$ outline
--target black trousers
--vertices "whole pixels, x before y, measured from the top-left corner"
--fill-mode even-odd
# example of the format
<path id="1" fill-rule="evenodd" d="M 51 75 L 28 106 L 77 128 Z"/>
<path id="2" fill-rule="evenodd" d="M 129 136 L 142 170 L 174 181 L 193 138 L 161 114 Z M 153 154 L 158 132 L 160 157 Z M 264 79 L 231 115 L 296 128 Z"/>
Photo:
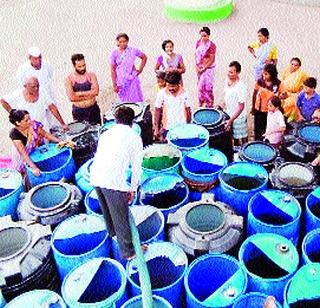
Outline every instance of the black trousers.
<path id="1" fill-rule="evenodd" d="M 265 133 L 267 124 L 267 112 L 263 112 L 255 110 L 254 119 L 254 128 L 255 140 L 263 140 L 262 135 Z"/>
<path id="2" fill-rule="evenodd" d="M 76 121 L 86 121 L 93 125 L 100 124 L 101 124 L 101 120 L 100 109 L 97 103 L 96 102 L 93 106 L 86 108 L 80 108 L 73 105 L 72 107 L 72 111 L 73 119 Z"/>
<path id="3" fill-rule="evenodd" d="M 99 202 L 105 221 L 108 233 L 109 233 L 110 237 L 117 236 L 117 240 L 123 257 L 126 258 L 134 255 L 135 253 L 132 241 L 131 231 L 129 221 L 129 214 L 128 193 L 104 188 L 95 187 Z"/>

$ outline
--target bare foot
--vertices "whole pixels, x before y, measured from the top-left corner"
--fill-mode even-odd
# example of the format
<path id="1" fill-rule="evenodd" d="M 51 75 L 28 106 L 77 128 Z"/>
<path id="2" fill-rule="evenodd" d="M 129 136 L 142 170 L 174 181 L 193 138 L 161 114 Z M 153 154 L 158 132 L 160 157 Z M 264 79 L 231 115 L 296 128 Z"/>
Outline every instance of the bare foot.
<path id="1" fill-rule="evenodd" d="M 272 296 L 268 296 L 266 299 L 265 303 L 264 304 L 263 308 L 276 308 L 275 298 Z"/>
<path id="2" fill-rule="evenodd" d="M 145 252 L 148 250 L 148 244 L 141 244 L 142 251 Z"/>

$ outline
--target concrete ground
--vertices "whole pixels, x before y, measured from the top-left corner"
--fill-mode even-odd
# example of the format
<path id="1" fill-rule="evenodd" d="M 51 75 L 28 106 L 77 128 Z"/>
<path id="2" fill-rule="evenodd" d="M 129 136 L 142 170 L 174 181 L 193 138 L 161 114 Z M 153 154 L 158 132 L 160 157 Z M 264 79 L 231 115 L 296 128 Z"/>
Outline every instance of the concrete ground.
<path id="1" fill-rule="evenodd" d="M 71 105 L 66 96 L 64 88 L 64 79 L 72 68 L 70 58 L 73 53 L 81 52 L 85 54 L 88 69 L 97 73 L 101 89 L 99 100 L 103 111 L 107 110 L 108 106 L 116 98 L 111 89 L 109 57 L 115 47 L 115 35 L 120 32 L 125 32 L 130 36 L 130 45 L 138 47 L 148 55 L 148 61 L 141 78 L 145 98 L 153 103 L 155 96 L 155 83 L 154 68 L 156 56 L 161 52 L 161 44 L 164 39 L 172 39 L 175 44 L 175 50 L 183 55 L 187 70 L 184 76 L 184 83 L 190 94 L 194 108 L 197 108 L 196 85 L 196 75 L 194 65 L 194 51 L 199 29 L 204 25 L 193 23 L 182 23 L 166 19 L 163 13 L 163 2 L 158 0 L 105 0 L 92 0 L 88 1 L 80 0 L 0 0 L 0 79 L 0 96 L 15 90 L 15 76 L 17 68 L 25 60 L 28 47 L 35 45 L 40 47 L 43 52 L 43 57 L 51 63 L 55 70 L 54 85 L 58 105 L 65 120 L 71 121 Z M 222 101 L 223 95 L 223 87 L 228 63 L 233 60 L 239 60 L 243 66 L 242 76 L 249 88 L 248 106 L 253 85 L 253 59 L 246 49 L 249 42 L 255 39 L 257 30 L 261 27 L 267 27 L 271 34 L 271 39 L 279 48 L 279 70 L 282 71 L 292 57 L 297 56 L 302 59 L 304 70 L 317 77 L 319 76 L 320 8 L 289 4 L 266 0 L 237 0 L 235 13 L 227 20 L 214 24 L 208 24 L 212 31 L 212 40 L 217 44 L 215 88 L 216 102 Z M 1 128 L 0 156 L 8 154 L 11 146 L 8 136 L 10 125 L 5 111 L 0 109 Z"/>

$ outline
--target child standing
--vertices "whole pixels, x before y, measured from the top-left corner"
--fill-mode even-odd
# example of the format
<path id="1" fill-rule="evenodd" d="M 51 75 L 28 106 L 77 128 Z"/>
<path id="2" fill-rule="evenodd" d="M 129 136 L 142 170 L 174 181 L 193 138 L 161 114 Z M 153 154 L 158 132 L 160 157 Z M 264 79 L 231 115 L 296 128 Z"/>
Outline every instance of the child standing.
<path id="1" fill-rule="evenodd" d="M 264 135 L 264 139 L 270 142 L 273 146 L 277 148 L 280 146 L 283 134 L 284 134 L 286 127 L 285 121 L 284 118 L 282 111 L 281 102 L 280 98 L 276 96 L 274 96 L 269 100 L 268 105 L 267 124 L 266 131 Z"/>

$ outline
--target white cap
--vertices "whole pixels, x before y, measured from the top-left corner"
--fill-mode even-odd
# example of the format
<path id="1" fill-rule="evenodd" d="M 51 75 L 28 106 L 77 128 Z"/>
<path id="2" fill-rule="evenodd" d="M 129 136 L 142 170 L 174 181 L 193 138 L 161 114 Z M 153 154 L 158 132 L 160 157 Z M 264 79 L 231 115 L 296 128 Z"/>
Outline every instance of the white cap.
<path id="1" fill-rule="evenodd" d="M 33 57 L 39 57 L 41 54 L 41 52 L 39 48 L 37 47 L 30 47 L 28 50 L 28 55 L 32 56 Z"/>

